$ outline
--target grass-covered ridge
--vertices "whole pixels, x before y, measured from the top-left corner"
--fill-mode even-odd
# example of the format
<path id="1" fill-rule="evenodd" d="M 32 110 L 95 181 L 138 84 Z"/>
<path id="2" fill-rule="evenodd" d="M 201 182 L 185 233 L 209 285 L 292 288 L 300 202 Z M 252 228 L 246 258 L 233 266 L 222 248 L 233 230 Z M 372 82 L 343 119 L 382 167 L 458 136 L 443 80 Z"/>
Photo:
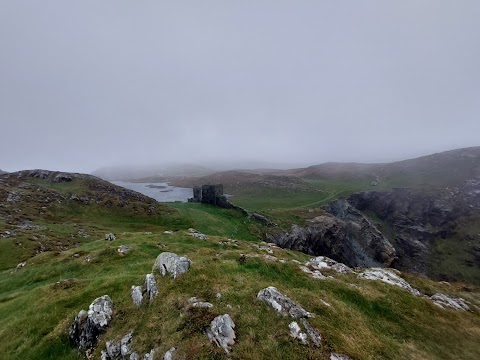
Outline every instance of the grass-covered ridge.
<path id="1" fill-rule="evenodd" d="M 106 341 L 121 337 L 130 330 L 134 330 L 133 348 L 143 353 L 155 348 L 160 355 L 174 345 L 191 359 L 225 358 L 224 353 L 208 342 L 204 332 L 205 324 L 217 315 L 229 313 L 236 325 L 237 343 L 233 346 L 232 359 L 286 358 L 293 359 L 325 359 L 331 350 L 345 353 L 356 359 L 380 358 L 397 359 L 474 359 L 479 357 L 480 315 L 476 308 L 471 312 L 458 312 L 438 308 L 427 299 L 416 297 L 403 290 L 387 284 L 358 279 L 353 275 L 332 274 L 336 279 L 317 280 L 304 273 L 291 260 L 284 263 L 270 261 L 261 257 L 247 259 L 246 263 L 237 261 L 241 254 L 267 254 L 257 248 L 254 242 L 237 241 L 238 246 L 220 244 L 227 238 L 212 236 L 207 240 L 195 239 L 180 231 L 172 235 L 160 233 L 128 232 L 118 234 L 117 240 L 110 242 L 98 239 L 57 255 L 50 252 L 41 254 L 30 260 L 24 269 L 0 272 L 0 334 L 4 340 L 0 344 L 0 350 L 5 359 L 78 359 L 83 358 L 68 340 L 66 331 L 78 311 L 87 307 L 94 298 L 108 293 L 114 302 L 115 314 L 109 330 L 103 335 L 95 353 L 97 359 Z M 326 338 L 322 349 L 301 345 L 289 336 L 288 323 L 292 320 L 280 316 L 255 298 L 258 290 L 273 285 L 317 316 L 309 321 Z M 130 297 L 130 285 L 142 284 L 145 274 L 150 272 L 155 258 L 163 250 L 189 256 L 192 261 L 191 270 L 176 279 L 156 275 L 159 295 L 151 306 L 134 307 Z M 437 291 L 463 296 L 474 304 L 480 305 L 480 294 L 476 288 L 438 283 L 406 274 L 406 278 L 416 287 L 430 295 Z M 207 311 L 186 310 L 188 297 L 196 296 L 214 304 L 214 308 Z M 274 257 L 305 262 L 307 255 L 274 248 Z M 116 250 L 120 244 L 132 247 L 132 251 L 123 257 Z M 219 300 L 215 293 L 222 293 Z M 91 258 L 90 262 L 85 261 L 86 256 Z"/>

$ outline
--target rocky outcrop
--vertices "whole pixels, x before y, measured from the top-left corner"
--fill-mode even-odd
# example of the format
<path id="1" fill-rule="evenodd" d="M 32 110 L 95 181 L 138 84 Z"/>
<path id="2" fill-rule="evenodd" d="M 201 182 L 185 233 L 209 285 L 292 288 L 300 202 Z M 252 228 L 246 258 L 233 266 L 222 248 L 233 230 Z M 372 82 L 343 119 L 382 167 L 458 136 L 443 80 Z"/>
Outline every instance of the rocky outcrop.
<path id="1" fill-rule="evenodd" d="M 419 296 L 420 292 L 412 287 L 409 283 L 399 276 L 388 270 L 380 268 L 372 268 L 366 270 L 358 275 L 359 278 L 364 278 L 364 279 L 381 281 L 392 285 L 397 286 L 410 292 L 415 296 Z"/>
<path id="2" fill-rule="evenodd" d="M 469 307 L 464 299 L 460 298 L 451 297 L 447 295 L 440 293 L 435 293 L 435 294 L 431 296 L 431 298 L 434 304 L 443 308 L 449 308 L 457 310 L 469 310 Z"/>
<path id="3" fill-rule="evenodd" d="M 155 352 L 153 348 L 150 352 L 144 355 L 143 360 L 154 360 L 155 356 Z"/>
<path id="4" fill-rule="evenodd" d="M 301 344 L 306 345 L 308 344 L 308 338 L 306 333 L 302 332 L 300 327 L 296 321 L 294 321 L 289 324 L 290 335 L 294 338 L 298 340 Z"/>
<path id="5" fill-rule="evenodd" d="M 223 348 L 227 355 L 231 350 L 230 346 L 234 345 L 236 336 L 234 331 L 235 325 L 232 319 L 228 314 L 224 314 L 216 317 L 211 323 L 210 328 L 207 332 L 208 338 L 212 341 L 216 343 L 219 347 Z"/>
<path id="6" fill-rule="evenodd" d="M 447 238 L 455 234 L 457 230 L 458 222 L 475 213 L 478 215 L 480 208 L 480 180 L 469 180 L 464 185 L 456 187 L 427 190 L 415 189 L 396 189 L 389 191 L 370 191 L 353 194 L 348 198 L 348 202 L 358 210 L 372 214 L 384 223 L 389 230 L 389 236 L 394 242 L 398 257 L 392 266 L 396 268 L 424 274 L 428 272 L 429 259 L 431 259 L 432 249 L 436 240 L 442 238 Z"/>
<path id="7" fill-rule="evenodd" d="M 163 360 L 173 360 L 174 353 L 176 352 L 176 348 L 174 347 L 170 348 L 164 355 Z"/>
<path id="8" fill-rule="evenodd" d="M 131 248 L 130 247 L 125 245 L 120 245 L 122 246 L 119 246 L 117 250 L 121 255 L 125 255 L 131 251 Z"/>
<path id="9" fill-rule="evenodd" d="M 363 250 L 365 258 L 370 258 L 386 266 L 390 266 L 395 259 L 396 253 L 395 249 L 389 241 L 370 220 L 348 202 L 347 200 L 339 199 L 329 204 L 327 210 L 337 218 L 345 222 L 347 233 L 347 237 L 354 247 L 361 250 L 356 252 L 358 257 Z"/>
<path id="10" fill-rule="evenodd" d="M 112 301 L 108 295 L 105 295 L 96 299 L 90 304 L 88 312 L 82 309 L 75 318 L 74 321 L 70 327 L 69 332 L 70 337 L 75 343 L 80 350 L 84 351 L 95 346 L 97 344 L 100 334 L 104 332 L 108 326 L 112 318 L 113 309 L 113 305 Z"/>
<path id="11" fill-rule="evenodd" d="M 389 266 L 395 257 L 395 249 L 373 224 L 359 213 L 357 218 L 347 218 L 343 220 L 329 214 L 312 219 L 312 225 L 302 227 L 294 224 L 289 232 L 271 233 L 266 236 L 267 240 L 283 248 L 300 251 L 312 255 L 323 255 L 353 267 Z M 352 212 L 354 208 L 349 208 Z"/>
<path id="12" fill-rule="evenodd" d="M 294 302 L 290 298 L 283 294 L 274 287 L 271 286 L 266 288 L 259 291 L 257 298 L 271 307 L 280 314 L 285 315 L 289 314 L 292 318 L 299 319 L 297 318 L 313 317 L 313 315 L 302 307 Z"/>
<path id="13" fill-rule="evenodd" d="M 351 358 L 346 355 L 337 353 L 331 353 L 329 360 L 351 360 Z"/>
<path id="14" fill-rule="evenodd" d="M 107 241 L 111 241 L 116 240 L 116 238 L 114 234 L 113 233 L 109 233 L 105 235 L 105 240 Z"/>
<path id="15" fill-rule="evenodd" d="M 304 332 L 296 320 L 289 324 L 289 331 L 291 336 L 305 345 L 309 344 L 309 337 L 315 346 L 321 347 L 321 336 L 319 332 L 313 328 L 307 320 L 307 318 L 314 317 L 312 313 L 308 312 L 285 295 L 280 292 L 274 287 L 271 286 L 261 290 L 258 294 L 257 298 L 273 308 L 278 313 L 285 316 L 288 315 L 294 319 L 301 321 L 305 330 Z"/>
<path id="16" fill-rule="evenodd" d="M 131 294 L 133 302 L 135 306 L 140 307 L 143 300 L 142 288 L 143 287 L 139 286 L 132 285 L 131 290 Z"/>
<path id="17" fill-rule="evenodd" d="M 145 279 L 145 283 L 144 285 L 147 297 L 148 297 L 149 301 L 150 305 L 151 304 L 158 293 L 158 291 L 155 278 L 153 274 L 147 274 Z"/>
<path id="18" fill-rule="evenodd" d="M 162 276 L 170 275 L 174 278 L 188 271 L 190 267 L 190 261 L 187 257 L 183 256 L 179 256 L 176 254 L 168 252 L 164 252 L 159 255 L 155 261 L 152 272 L 158 271 Z"/>
<path id="19" fill-rule="evenodd" d="M 105 350 L 101 352 L 101 360 L 120 360 L 127 359 L 134 357 L 139 355 L 133 352 L 131 345 L 131 342 L 133 337 L 133 333 L 131 332 L 126 335 L 122 337 L 121 341 L 107 341 L 105 346 L 107 346 Z"/>
<path id="20" fill-rule="evenodd" d="M 265 226 L 272 227 L 278 226 L 277 225 L 277 224 L 273 222 L 265 216 L 258 213 L 252 213 L 251 218 L 252 219 L 259 222 Z"/>
<path id="21" fill-rule="evenodd" d="M 213 307 L 213 303 L 212 305 L 211 303 L 202 301 L 195 297 L 190 297 L 192 298 L 188 299 L 188 303 L 191 304 L 192 307 L 211 308 Z"/>
<path id="22" fill-rule="evenodd" d="M 352 272 L 352 269 L 344 264 L 324 256 L 319 256 L 308 260 L 305 264 L 305 266 L 310 267 L 316 270 L 332 270 L 339 273 L 348 273 Z"/>

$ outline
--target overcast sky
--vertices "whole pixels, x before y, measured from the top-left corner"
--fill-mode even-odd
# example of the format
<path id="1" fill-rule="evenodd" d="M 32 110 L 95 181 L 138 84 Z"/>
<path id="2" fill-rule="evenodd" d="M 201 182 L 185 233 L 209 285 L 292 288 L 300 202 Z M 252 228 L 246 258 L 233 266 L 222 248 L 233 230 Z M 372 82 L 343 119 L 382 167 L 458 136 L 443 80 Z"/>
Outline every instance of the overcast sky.
<path id="1" fill-rule="evenodd" d="M 40 168 L 89 172 L 99 167 L 127 163 L 141 163 L 255 160 L 283 163 L 320 163 L 328 161 L 351 161 L 368 162 L 397 160 L 460 147 L 480 145 L 480 0 L 406 0 L 398 1 L 344 0 L 134 1 L 0 0 L 0 169 L 11 171 L 27 168 Z"/>

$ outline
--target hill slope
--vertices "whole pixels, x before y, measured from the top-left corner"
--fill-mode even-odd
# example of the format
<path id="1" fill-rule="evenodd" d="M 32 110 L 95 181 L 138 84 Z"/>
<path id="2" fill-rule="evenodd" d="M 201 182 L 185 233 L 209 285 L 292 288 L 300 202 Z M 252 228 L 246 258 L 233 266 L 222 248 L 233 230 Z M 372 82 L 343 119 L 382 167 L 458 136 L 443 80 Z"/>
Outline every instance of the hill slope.
<path id="1" fill-rule="evenodd" d="M 133 224 L 146 228 L 164 225 L 178 228 L 178 226 L 188 227 L 189 223 L 180 218 L 175 210 L 167 207 L 139 193 L 119 187 L 90 175 L 56 172 L 41 170 L 30 170 L 0 175 L 0 269 L 9 268 L 34 255 L 48 250 L 61 251 L 77 246 L 82 243 L 90 241 L 91 237 L 111 232 L 110 228 L 114 225 L 118 229 L 127 228 Z"/>
<path id="2" fill-rule="evenodd" d="M 0 176 L 0 232 L 6 236 L 0 239 L 3 270 L 0 270 L 0 352 L 3 359 L 80 359 L 86 357 L 69 338 L 69 329 L 76 315 L 99 297 L 107 294 L 113 301 L 112 321 L 99 334 L 99 341 L 87 354 L 89 358 L 100 358 L 101 352 L 127 334 L 132 333 L 131 348 L 141 355 L 154 350 L 158 359 L 169 349 L 176 347 L 176 359 L 263 359 L 278 358 L 301 359 L 328 359 L 333 352 L 346 354 L 355 359 L 477 359 L 480 355 L 478 341 L 480 337 L 480 290 L 472 285 L 439 283 L 405 273 L 390 272 L 392 277 L 400 275 L 424 296 L 418 296 L 400 287 L 360 277 L 361 269 L 340 272 L 324 267 L 323 261 L 306 262 L 311 256 L 257 242 L 251 232 L 259 230 L 239 213 L 201 204 L 173 204 L 173 209 L 139 194 L 115 186 L 91 176 L 34 170 Z M 132 285 L 142 285 L 157 256 L 165 251 L 187 256 L 191 262 L 190 270 L 174 279 L 154 272 L 158 293 L 150 305 L 145 297 L 141 307 L 135 307 L 130 293 Z M 256 297 L 258 293 L 269 286 L 274 287 L 311 313 L 313 317 L 294 319 L 281 315 Z M 208 339 L 207 332 L 213 319 L 228 313 L 235 325 L 235 340 L 229 356 Z M 297 321 L 301 329 L 308 329 L 306 323 L 322 335 L 320 348 L 311 340 L 304 346 L 289 333 L 293 321 Z M 440 308 L 430 297 L 437 293 L 464 298 L 468 305 L 468 311 Z M 210 302 L 214 307 L 197 308 L 192 304 L 191 297 Z M 112 241 L 105 241 L 104 232 L 113 232 L 117 238 Z M 207 234 L 207 239 L 187 229 L 192 226 Z M 20 256 L 26 256 L 26 262 L 15 268 Z M 45 246 L 36 252 L 30 242 Z"/>

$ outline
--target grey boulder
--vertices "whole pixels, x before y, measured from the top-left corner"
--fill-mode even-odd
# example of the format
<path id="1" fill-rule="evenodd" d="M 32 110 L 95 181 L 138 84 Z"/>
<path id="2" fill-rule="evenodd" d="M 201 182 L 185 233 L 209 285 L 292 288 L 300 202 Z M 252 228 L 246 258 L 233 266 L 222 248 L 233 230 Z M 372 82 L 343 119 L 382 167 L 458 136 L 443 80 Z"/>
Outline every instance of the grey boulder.
<path id="1" fill-rule="evenodd" d="M 379 268 L 370 268 L 359 274 L 358 277 L 367 279 L 381 281 L 392 285 L 397 286 L 412 293 L 412 294 L 416 296 L 420 296 L 420 292 L 416 289 L 415 289 L 407 282 L 402 278 L 391 271 L 385 269 Z"/>
<path id="2" fill-rule="evenodd" d="M 439 306 L 443 308 L 451 308 L 457 310 L 469 310 L 469 307 L 464 299 L 460 298 L 456 298 L 440 293 L 435 293 L 435 294 L 431 296 L 431 298 L 434 304 Z"/>
<path id="3" fill-rule="evenodd" d="M 234 331 L 235 325 L 233 321 L 228 314 L 224 314 L 216 317 L 211 323 L 210 328 L 207 332 L 207 335 L 210 341 L 214 342 L 220 347 L 228 354 L 231 350 L 230 346 L 234 345 L 236 336 Z"/>
<path id="4" fill-rule="evenodd" d="M 294 321 L 289 324 L 289 326 L 290 334 L 293 338 L 298 339 L 301 344 L 306 345 L 308 344 L 307 335 L 303 332 L 302 332 L 300 327 L 297 322 Z"/>
<path id="5" fill-rule="evenodd" d="M 173 360 L 174 352 L 175 354 L 176 348 L 174 347 L 170 348 L 164 355 L 163 360 Z"/>
<path id="6" fill-rule="evenodd" d="M 257 298 L 268 305 L 270 305 L 274 310 L 283 315 L 289 315 L 293 318 L 306 318 L 313 317 L 313 314 L 307 311 L 293 301 L 288 297 L 280 292 L 275 288 L 275 287 L 271 286 L 266 288 L 259 291 Z"/>
<path id="7" fill-rule="evenodd" d="M 115 235 L 113 233 L 109 233 L 105 235 L 105 240 L 108 241 L 112 241 L 116 239 Z"/>
<path id="8" fill-rule="evenodd" d="M 157 271 L 163 276 L 167 275 L 171 275 L 175 278 L 179 275 L 184 273 L 188 271 L 190 267 L 190 261 L 187 257 L 183 256 L 179 256 L 176 254 L 168 252 L 164 252 L 159 255 L 155 261 L 153 268 L 153 272 Z"/>
<path id="9" fill-rule="evenodd" d="M 158 291 L 154 275 L 152 274 L 147 274 L 145 280 L 145 287 L 147 296 L 149 300 L 150 305 L 151 304 L 158 293 Z"/>
<path id="10" fill-rule="evenodd" d="M 96 299 L 90 304 L 88 312 L 82 309 L 75 318 L 69 329 L 70 338 L 73 340 L 80 350 L 84 351 L 95 346 L 97 344 L 100 334 L 104 332 L 112 318 L 113 308 L 113 303 L 108 295 L 105 295 Z"/>
<path id="11" fill-rule="evenodd" d="M 140 307 L 141 304 L 143 299 L 142 288 L 141 286 L 137 286 L 133 285 L 131 288 L 131 294 L 133 302 L 135 306 Z"/>

